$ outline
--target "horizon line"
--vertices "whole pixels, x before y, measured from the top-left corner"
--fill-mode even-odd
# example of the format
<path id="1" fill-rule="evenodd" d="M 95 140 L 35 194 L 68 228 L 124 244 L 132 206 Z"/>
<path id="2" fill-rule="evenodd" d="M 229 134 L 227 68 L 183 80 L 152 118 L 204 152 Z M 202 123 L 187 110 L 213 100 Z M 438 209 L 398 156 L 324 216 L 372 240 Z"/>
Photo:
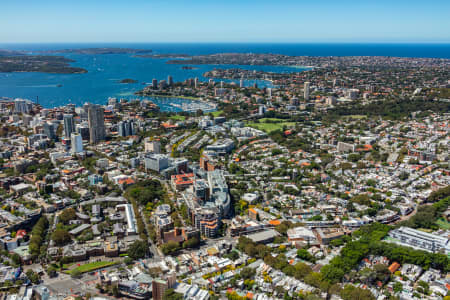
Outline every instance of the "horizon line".
<path id="1" fill-rule="evenodd" d="M 278 42 L 263 41 L 259 42 L 253 41 L 254 42 L 231 41 L 220 41 L 222 42 L 214 41 L 210 42 L 202 41 L 182 42 L 184 41 L 100 41 L 96 42 L 82 41 L 72 41 L 50 42 L 46 41 L 40 42 L 1 42 L 0 40 L 0 45 L 9 44 L 7 45 L 22 44 L 128 44 L 197 44 L 264 44 L 283 45 L 314 44 L 363 44 L 367 45 L 374 44 L 387 44 L 424 45 L 439 44 L 441 45 L 446 44 L 450 45 L 450 41 L 327 41 L 310 41 L 288 42 L 283 42 L 277 41 Z"/>

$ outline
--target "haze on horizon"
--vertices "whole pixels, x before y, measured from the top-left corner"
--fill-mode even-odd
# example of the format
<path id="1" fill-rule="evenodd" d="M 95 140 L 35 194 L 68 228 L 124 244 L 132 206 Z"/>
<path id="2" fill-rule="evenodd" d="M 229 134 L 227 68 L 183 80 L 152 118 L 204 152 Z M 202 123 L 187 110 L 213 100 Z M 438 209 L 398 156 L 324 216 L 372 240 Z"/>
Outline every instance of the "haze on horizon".
<path id="1" fill-rule="evenodd" d="M 379 0 L 375 1 L 329 0 L 306 1 L 300 0 L 261 1 L 249 0 L 210 1 L 202 0 L 187 1 L 137 0 L 124 1 L 120 0 L 79 0 L 75 1 L 43 0 L 41 1 L 6 1 L 1 4 L 0 17 L 0 43 L 124 42 L 416 42 L 420 43 L 433 42 L 450 43 L 450 1 L 440 0 L 421 1 L 415 0 Z"/>

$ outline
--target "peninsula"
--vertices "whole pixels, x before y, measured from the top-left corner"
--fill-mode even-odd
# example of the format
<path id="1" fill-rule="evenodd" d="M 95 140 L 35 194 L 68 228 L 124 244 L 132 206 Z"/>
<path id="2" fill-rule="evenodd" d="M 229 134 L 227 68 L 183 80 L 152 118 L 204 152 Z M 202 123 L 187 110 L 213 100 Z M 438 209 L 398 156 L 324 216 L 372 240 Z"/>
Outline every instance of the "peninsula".
<path id="1" fill-rule="evenodd" d="M 139 54 L 134 56 L 134 57 L 145 58 L 188 58 L 192 56 L 185 54 L 168 53 L 166 54 Z"/>
<path id="2" fill-rule="evenodd" d="M 55 54 L 56 53 L 64 54 L 65 53 L 84 54 L 88 55 L 105 54 L 147 54 L 152 52 L 152 50 L 150 49 L 144 49 L 122 48 L 117 48 L 104 47 L 100 48 L 82 48 L 66 49 L 54 50 L 42 51 L 41 53 Z"/>
<path id="3" fill-rule="evenodd" d="M 20 56 L 0 56 L 0 72 L 41 72 L 46 73 L 67 74 L 88 73 L 84 68 L 73 67 L 68 64 L 75 61 L 61 56 L 52 56 L 30 55 L 22 55 Z"/>

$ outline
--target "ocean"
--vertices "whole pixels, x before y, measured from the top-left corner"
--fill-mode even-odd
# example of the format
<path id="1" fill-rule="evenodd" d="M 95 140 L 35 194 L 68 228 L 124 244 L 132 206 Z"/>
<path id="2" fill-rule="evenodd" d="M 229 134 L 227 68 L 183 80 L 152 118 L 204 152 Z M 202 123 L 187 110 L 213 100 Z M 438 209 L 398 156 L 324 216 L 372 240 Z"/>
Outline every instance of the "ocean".
<path id="1" fill-rule="evenodd" d="M 106 103 L 108 97 L 114 97 L 132 99 L 137 97 L 133 94 L 155 79 L 162 80 L 171 75 L 175 81 L 183 81 L 189 78 L 197 77 L 202 81 L 208 81 L 201 75 L 205 72 L 214 68 L 243 68 L 251 70 L 259 70 L 275 72 L 297 72 L 306 70 L 292 67 L 271 66 L 203 65 L 194 65 L 192 70 L 183 70 L 181 65 L 166 64 L 167 59 L 145 58 L 137 58 L 130 54 L 85 55 L 77 54 L 63 54 L 67 57 L 76 61 L 70 65 L 88 70 L 86 74 L 52 74 L 27 72 L 21 73 L 0 73 L 0 97 L 23 98 L 35 101 L 39 97 L 39 103 L 47 108 L 72 103 L 79 105 L 89 102 L 102 104 Z M 31 52 L 47 50 L 98 47 L 112 47 L 146 49 L 152 49 L 154 54 L 171 53 L 194 55 L 232 52 L 251 53 L 271 53 L 289 55 L 328 56 L 388 56 L 450 58 L 450 44 L 271 44 L 179 44 L 175 43 L 157 44 L 148 43 L 80 44 L 0 44 L 0 49 L 23 50 Z M 179 108 L 174 107 L 169 104 L 190 101 L 179 99 L 150 99 L 166 111 L 179 111 Z M 270 82 L 247 80 L 244 85 L 252 85 L 256 82 L 260 86 L 271 86 Z M 122 84 L 118 82 L 126 78 L 136 79 L 138 83 L 130 84 Z"/>

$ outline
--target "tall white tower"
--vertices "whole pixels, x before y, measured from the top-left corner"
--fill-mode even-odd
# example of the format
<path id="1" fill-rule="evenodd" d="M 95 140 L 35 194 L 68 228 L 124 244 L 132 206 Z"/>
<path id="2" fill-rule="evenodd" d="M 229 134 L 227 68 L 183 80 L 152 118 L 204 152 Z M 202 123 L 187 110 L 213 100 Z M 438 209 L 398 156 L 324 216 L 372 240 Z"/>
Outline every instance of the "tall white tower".
<path id="1" fill-rule="evenodd" d="M 305 100 L 309 100 L 309 94 L 310 82 L 305 82 L 304 85 L 304 98 Z"/>

